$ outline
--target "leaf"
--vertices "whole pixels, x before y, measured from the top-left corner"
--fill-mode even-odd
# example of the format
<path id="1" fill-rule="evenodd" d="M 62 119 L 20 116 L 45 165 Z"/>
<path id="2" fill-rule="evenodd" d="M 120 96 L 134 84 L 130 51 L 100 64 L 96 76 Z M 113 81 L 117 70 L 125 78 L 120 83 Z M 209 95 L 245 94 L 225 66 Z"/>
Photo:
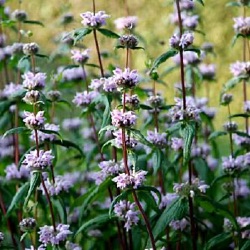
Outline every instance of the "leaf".
<path id="1" fill-rule="evenodd" d="M 179 53 L 178 52 L 177 50 L 169 50 L 169 51 L 161 55 L 157 58 L 155 60 L 153 63 L 153 64 L 150 70 L 150 74 L 157 68 L 158 68 L 160 64 L 164 63 L 165 61 L 174 56 Z"/>
<path id="2" fill-rule="evenodd" d="M 236 117 L 249 118 L 250 116 L 250 115 L 246 113 L 240 113 L 242 114 L 237 114 L 229 116 L 229 118 L 238 118 Z"/>
<path id="3" fill-rule="evenodd" d="M 112 125 L 108 125 L 106 126 L 101 129 L 100 128 L 99 134 L 101 134 L 106 131 L 116 131 L 117 129 L 117 127 Z"/>
<path id="4" fill-rule="evenodd" d="M 24 207 L 27 207 L 29 200 L 34 190 L 35 190 L 39 183 L 38 182 L 40 178 L 41 173 L 39 172 L 33 172 L 31 175 L 30 184 L 27 196 L 26 197 L 24 203 Z"/>
<path id="5" fill-rule="evenodd" d="M 210 199 L 209 197 L 203 196 L 197 195 L 199 196 L 195 196 L 195 200 L 201 208 L 205 209 L 203 210 L 209 213 L 213 213 L 219 215 L 220 215 L 224 218 L 225 218 L 229 219 L 232 224 L 237 231 L 239 231 L 239 227 L 237 222 L 233 214 L 222 206 L 221 204 Z"/>
<path id="6" fill-rule="evenodd" d="M 29 71 L 30 67 L 30 63 L 29 58 L 31 56 L 23 56 L 18 62 L 17 68 L 23 71 L 24 72 L 25 72 Z"/>
<path id="7" fill-rule="evenodd" d="M 44 24 L 42 22 L 35 20 L 27 20 L 23 21 L 23 23 L 37 25 L 44 27 Z"/>
<path id="8" fill-rule="evenodd" d="M 204 4 L 203 0 L 195 0 L 198 2 L 202 5 L 204 6 Z"/>
<path id="9" fill-rule="evenodd" d="M 139 130 L 133 129 L 128 130 L 132 133 L 135 138 L 136 139 L 143 144 L 148 146 L 151 147 L 154 145 L 146 139 Z"/>
<path id="10" fill-rule="evenodd" d="M 41 133 L 50 134 L 54 134 L 58 136 L 59 136 L 59 137 L 61 140 L 62 142 L 62 137 L 60 133 L 56 131 L 52 130 L 43 129 L 39 129 L 39 131 L 43 132 Z"/>
<path id="11" fill-rule="evenodd" d="M 225 92 L 232 89 L 233 88 L 243 79 L 239 77 L 235 77 L 231 79 L 224 85 L 224 89 L 223 91 Z"/>
<path id="12" fill-rule="evenodd" d="M 46 55 L 42 54 L 35 54 L 36 57 L 44 58 L 48 59 L 50 58 Z"/>
<path id="13" fill-rule="evenodd" d="M 102 34 L 110 38 L 112 38 L 116 39 L 120 38 L 120 36 L 112 31 L 107 29 L 101 28 L 97 29 L 97 31 L 98 31 Z"/>
<path id="14" fill-rule="evenodd" d="M 166 208 L 158 219 L 155 226 L 154 225 L 153 232 L 154 238 L 157 239 L 161 233 L 165 232 L 165 228 L 168 226 L 171 221 L 175 220 L 179 220 L 183 218 L 187 213 L 188 209 L 188 203 L 186 198 L 182 197 L 175 199 L 167 208 Z"/>
<path id="15" fill-rule="evenodd" d="M 211 133 L 208 139 L 211 140 L 213 140 L 217 138 L 218 137 L 222 136 L 227 135 L 227 132 L 225 131 L 215 131 Z"/>
<path id="16" fill-rule="evenodd" d="M 131 48 L 131 50 L 145 50 L 145 48 L 137 46 L 138 47 Z"/>
<path id="17" fill-rule="evenodd" d="M 241 246 L 240 250 L 249 250 L 250 248 L 250 240 L 248 240 Z"/>
<path id="18" fill-rule="evenodd" d="M 153 192 L 157 195 L 159 200 L 158 203 L 159 205 L 161 202 L 161 195 L 160 191 L 156 188 L 151 186 L 141 186 L 143 187 L 139 187 L 135 190 L 138 191 L 146 191 L 151 193 L 152 192 Z"/>
<path id="19" fill-rule="evenodd" d="M 61 222 L 61 223 L 66 224 L 67 222 L 67 216 L 66 207 L 63 203 L 62 199 L 60 199 L 57 195 L 56 199 L 52 198 L 51 197 L 51 201 L 54 207 L 56 208 L 60 218 Z"/>
<path id="20" fill-rule="evenodd" d="M 1 101 L 0 104 L 0 116 L 2 116 L 5 112 L 9 110 L 10 106 L 16 102 L 13 101 L 8 100 L 4 101 Z"/>
<path id="21" fill-rule="evenodd" d="M 76 144 L 70 141 L 66 140 L 53 140 L 51 143 L 53 144 L 62 146 L 68 148 L 72 147 L 79 151 L 79 152 L 83 158 L 85 156 L 81 148 Z"/>
<path id="22" fill-rule="evenodd" d="M 187 165 L 190 158 L 191 151 L 191 147 L 193 139 L 195 135 L 195 124 L 193 123 L 185 123 L 183 128 L 183 125 L 180 130 L 180 133 L 183 139 L 183 166 L 185 166 Z"/>
<path id="23" fill-rule="evenodd" d="M 92 32 L 92 29 L 86 28 L 81 28 L 76 30 L 75 30 L 72 35 L 73 35 L 74 43 L 74 45 L 80 40 L 84 37 Z"/>
<path id="24" fill-rule="evenodd" d="M 230 2 L 226 4 L 226 7 L 241 7 L 241 4 L 238 2 Z"/>
<path id="25" fill-rule="evenodd" d="M 104 214 L 97 216 L 92 219 L 91 219 L 80 226 L 80 227 L 77 231 L 74 236 L 75 237 L 80 233 L 91 229 L 99 226 L 109 221 L 109 222 L 115 218 L 116 217 L 111 217 L 107 214 Z"/>
<path id="26" fill-rule="evenodd" d="M 140 104 L 140 108 L 146 110 L 151 110 L 154 109 L 150 106 L 144 104 Z"/>
<path id="27" fill-rule="evenodd" d="M 107 97 L 105 96 L 104 95 L 103 99 L 102 99 L 105 106 L 105 109 L 103 113 L 103 119 L 101 127 L 102 128 L 106 126 L 110 123 L 110 103 Z"/>
<path id="28" fill-rule="evenodd" d="M 23 233 L 20 239 L 20 242 L 22 242 L 28 234 L 28 232 L 24 232 L 26 233 Z"/>
<path id="29" fill-rule="evenodd" d="M 27 127 L 15 127 L 17 128 L 13 128 L 9 130 L 4 133 L 3 137 L 5 137 L 12 134 L 18 134 L 30 131 Z"/>
<path id="30" fill-rule="evenodd" d="M 232 237 L 230 233 L 228 232 L 224 232 L 220 234 L 213 237 L 207 242 L 205 246 L 205 250 L 210 250 L 215 249 L 213 250 L 222 249 L 227 249 L 227 248 L 232 241 Z"/>
<path id="31" fill-rule="evenodd" d="M 183 51 L 189 51 L 194 52 L 199 55 L 197 56 L 200 56 L 201 52 L 201 50 L 196 48 L 188 48 Z"/>
<path id="32" fill-rule="evenodd" d="M 18 190 L 14 196 L 9 207 L 8 208 L 7 213 L 6 211 L 6 216 L 9 216 L 10 214 L 17 205 L 21 202 L 23 202 L 23 201 L 26 196 L 29 186 L 29 182 L 26 183 L 18 189 Z"/>
<path id="33" fill-rule="evenodd" d="M 154 151 L 153 155 L 153 159 L 154 165 L 153 164 L 154 174 L 158 173 L 157 172 L 161 167 L 164 156 L 163 152 L 158 148 L 157 147 Z"/>

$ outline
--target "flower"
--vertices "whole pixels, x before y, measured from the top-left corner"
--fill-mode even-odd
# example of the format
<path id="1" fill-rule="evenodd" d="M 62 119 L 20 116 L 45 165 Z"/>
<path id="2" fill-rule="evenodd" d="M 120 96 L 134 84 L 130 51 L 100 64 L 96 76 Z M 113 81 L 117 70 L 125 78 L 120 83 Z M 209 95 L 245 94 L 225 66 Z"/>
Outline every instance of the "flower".
<path id="1" fill-rule="evenodd" d="M 152 131 L 148 130 L 147 133 L 147 137 L 148 141 L 149 141 L 156 146 L 161 147 L 161 148 L 166 146 L 167 145 L 167 141 L 166 137 L 167 137 L 166 133 L 163 133 L 161 134 L 156 131 L 156 128 L 155 131 Z"/>
<path id="2" fill-rule="evenodd" d="M 244 102 L 244 112 L 249 113 L 250 113 L 250 100 L 248 100 Z"/>
<path id="3" fill-rule="evenodd" d="M 171 148 L 175 151 L 179 151 L 179 150 L 183 149 L 183 139 L 181 138 L 174 137 L 172 138 L 171 139 Z"/>
<path id="4" fill-rule="evenodd" d="M 138 141 L 132 136 L 134 135 L 130 135 L 126 132 L 128 131 L 125 131 L 125 140 L 127 148 L 132 149 L 138 144 Z M 122 131 L 121 129 L 119 130 L 113 132 L 113 133 L 115 141 L 115 146 L 119 148 L 122 148 Z"/>
<path id="5" fill-rule="evenodd" d="M 27 44 L 23 44 L 23 53 L 26 55 L 34 55 L 38 53 L 39 49 L 39 48 L 38 44 L 34 43 L 25 43 Z"/>
<path id="6" fill-rule="evenodd" d="M 12 14 L 12 18 L 15 20 L 19 21 L 20 22 L 25 21 L 27 18 L 27 13 L 25 11 L 16 9 Z"/>
<path id="7" fill-rule="evenodd" d="M 96 13 L 94 13 L 87 11 L 89 12 L 81 13 L 80 15 L 82 19 L 83 19 L 81 23 L 85 26 L 87 26 L 91 28 L 98 28 L 106 24 L 106 19 L 110 17 L 110 16 L 105 13 L 105 11 L 100 11 Z"/>
<path id="8" fill-rule="evenodd" d="M 230 155 L 229 157 L 222 157 L 222 167 L 225 172 L 230 174 L 231 173 L 232 173 L 240 168 L 239 161 L 235 161 L 237 160 Z"/>
<path id="9" fill-rule="evenodd" d="M 71 101 L 78 107 L 82 107 L 86 106 L 85 107 L 90 104 L 97 95 L 98 93 L 96 91 L 92 91 L 88 92 L 89 91 L 86 91 L 79 93 L 80 92 L 76 93 L 76 94 L 73 100 Z"/>
<path id="10" fill-rule="evenodd" d="M 21 165 L 19 170 L 17 166 L 17 165 L 13 163 L 9 165 L 8 165 L 4 171 L 5 171 L 6 175 L 6 180 L 21 179 L 28 179 L 30 175 L 30 171 L 25 167 L 22 165 Z"/>
<path id="11" fill-rule="evenodd" d="M 134 110 L 135 109 L 139 108 L 139 104 L 140 102 L 138 96 L 139 95 L 133 94 L 135 95 L 131 95 L 125 94 L 125 105 L 126 103 L 128 108 L 129 106 L 129 108 Z M 123 105 L 123 101 L 124 101 L 122 97 L 122 103 Z"/>
<path id="12" fill-rule="evenodd" d="M 228 94 L 224 93 L 221 97 L 221 99 L 220 104 L 225 106 L 230 104 L 231 103 L 233 99 L 233 95 L 232 94 Z"/>
<path id="13" fill-rule="evenodd" d="M 241 77 L 248 78 L 250 75 L 250 62 L 243 62 L 237 61 L 237 62 L 230 65 L 230 70 L 234 77 L 238 77 L 243 76 Z"/>
<path id="14" fill-rule="evenodd" d="M 170 222 L 169 226 L 175 230 L 177 231 L 178 230 L 182 231 L 187 227 L 189 223 L 188 222 L 184 217 L 183 219 L 179 220 L 174 220 Z"/>
<path id="15" fill-rule="evenodd" d="M 125 70 L 123 71 L 119 68 L 117 68 L 113 71 L 114 75 L 114 76 L 110 79 L 115 82 L 118 87 L 123 88 L 130 88 L 134 87 L 138 84 L 139 80 L 139 78 L 138 74 L 136 70 L 130 70 L 129 68 L 125 68 Z"/>
<path id="16" fill-rule="evenodd" d="M 51 150 L 47 151 L 41 150 L 39 151 L 39 155 L 37 155 L 37 151 L 36 150 L 32 151 L 31 151 L 25 155 L 25 158 L 21 164 L 32 171 L 36 170 L 38 171 L 42 171 L 46 170 L 46 168 L 52 165 L 52 161 L 54 158 L 54 157 Z"/>
<path id="17" fill-rule="evenodd" d="M 1 93 L 0 92 L 1 97 L 9 98 L 16 95 L 19 92 L 23 90 L 23 88 L 21 84 L 16 84 L 11 82 L 11 83 L 5 85 L 5 86 Z"/>
<path id="18" fill-rule="evenodd" d="M 238 18 L 233 18 L 234 22 L 235 22 L 233 26 L 234 29 L 237 34 L 239 34 L 246 35 L 246 36 L 250 34 L 250 17 L 236 17 Z"/>
<path id="19" fill-rule="evenodd" d="M 162 209 L 170 205 L 174 200 L 178 198 L 178 195 L 175 193 L 168 193 L 164 195 L 163 194 L 161 202 L 159 206 L 160 209 Z"/>
<path id="20" fill-rule="evenodd" d="M 187 47 L 193 43 L 194 38 L 193 33 L 187 32 L 186 32 L 181 36 L 179 45 L 182 49 L 186 49 Z"/>
<path id="21" fill-rule="evenodd" d="M 134 112 L 132 111 L 123 112 L 123 110 L 120 110 L 116 109 L 111 112 L 111 116 L 112 124 L 117 127 L 129 127 L 133 125 L 135 125 L 137 118 Z"/>
<path id="22" fill-rule="evenodd" d="M 138 21 L 138 17 L 134 16 L 128 16 L 126 17 L 122 17 L 115 20 L 114 22 L 116 26 L 116 28 L 120 30 L 125 29 L 132 29 L 136 27 Z"/>
<path id="23" fill-rule="evenodd" d="M 123 35 L 118 39 L 120 44 L 120 45 L 126 48 L 132 49 L 136 48 L 136 47 L 138 44 L 138 40 L 136 36 L 132 35 Z"/>
<path id="24" fill-rule="evenodd" d="M 183 26 L 188 29 L 194 30 L 197 26 L 198 25 L 199 17 L 198 15 L 191 15 L 193 16 L 186 15 L 182 15 L 183 19 Z"/>
<path id="25" fill-rule="evenodd" d="M 84 80 L 86 77 L 86 72 L 81 68 L 83 67 L 76 67 L 72 68 L 66 69 L 62 71 L 63 70 L 59 68 L 58 71 L 60 73 L 62 73 L 62 77 L 64 82 L 71 81 L 77 81 Z"/>
<path id="26" fill-rule="evenodd" d="M 44 115 L 44 111 L 40 111 L 36 114 L 26 111 L 24 111 L 25 118 L 23 120 L 26 126 L 30 129 L 39 129 L 43 128 L 45 120 Z"/>
<path id="27" fill-rule="evenodd" d="M 23 75 L 22 74 L 23 82 L 23 87 L 30 90 L 41 89 L 45 87 L 45 83 L 46 75 L 45 73 L 38 73 L 28 72 Z"/>
<path id="28" fill-rule="evenodd" d="M 68 131 L 75 130 L 79 129 L 80 128 L 82 124 L 82 120 L 80 118 L 76 117 L 75 118 L 65 119 L 63 121 L 62 125 L 63 129 Z"/>
<path id="29" fill-rule="evenodd" d="M 238 127 L 237 123 L 233 121 L 228 121 L 230 122 L 226 122 L 223 126 L 225 131 L 226 130 L 228 132 L 233 132 L 237 131 Z"/>
<path id="30" fill-rule="evenodd" d="M 37 103 L 40 97 L 40 94 L 38 90 L 29 90 L 31 91 L 27 91 L 24 98 L 23 97 L 23 101 L 27 103 L 28 104 L 32 105 L 36 103 L 36 101 Z"/>
<path id="31" fill-rule="evenodd" d="M 79 63 L 82 64 L 86 63 L 89 58 L 89 51 L 91 50 L 87 49 L 83 51 L 77 50 L 71 50 L 71 55 L 72 53 L 71 59 L 73 59 L 75 63 Z"/>
<path id="32" fill-rule="evenodd" d="M 137 211 L 135 210 L 136 204 L 125 200 L 120 200 L 119 202 L 114 205 L 114 212 L 116 215 L 126 221 L 124 226 L 126 229 L 126 231 L 129 231 L 133 225 L 137 225 L 139 220 L 138 214 L 139 216 L 139 211 Z"/>
<path id="33" fill-rule="evenodd" d="M 148 173 L 145 171 L 141 170 L 136 172 L 134 171 L 129 175 L 130 174 L 122 173 L 120 174 L 116 177 L 112 179 L 113 181 L 117 183 L 117 187 L 123 189 L 130 185 L 132 185 L 135 189 L 142 185 L 142 184 L 145 180 L 145 175 Z"/>
<path id="34" fill-rule="evenodd" d="M 216 69 L 214 64 L 200 64 L 199 67 L 200 72 L 202 75 L 203 79 L 208 80 L 213 80 L 215 77 L 215 73 Z"/>
<path id="35" fill-rule="evenodd" d="M 40 231 L 37 233 L 41 236 L 39 236 L 39 241 L 43 243 L 46 247 L 48 245 L 46 244 L 51 244 L 52 246 L 57 245 L 59 245 L 61 241 L 65 241 L 68 236 L 69 235 L 73 233 L 69 230 L 69 225 L 64 224 L 60 224 L 56 227 L 56 231 L 54 232 L 53 226 L 48 226 L 46 225 L 42 227 L 40 227 Z"/>
<path id="36" fill-rule="evenodd" d="M 36 225 L 36 220 L 33 218 L 24 218 L 19 224 L 20 230 L 23 232 L 31 232 L 35 229 L 37 224 Z"/>
<path id="37" fill-rule="evenodd" d="M 57 136 L 56 134 L 50 133 L 46 133 L 39 130 L 37 132 L 39 142 L 40 141 L 52 141 L 56 140 Z M 59 125 L 52 124 L 46 123 L 44 126 L 44 130 L 48 130 L 58 132 L 60 130 Z M 35 141 L 35 131 L 32 131 L 32 133 L 30 137 L 31 139 Z"/>

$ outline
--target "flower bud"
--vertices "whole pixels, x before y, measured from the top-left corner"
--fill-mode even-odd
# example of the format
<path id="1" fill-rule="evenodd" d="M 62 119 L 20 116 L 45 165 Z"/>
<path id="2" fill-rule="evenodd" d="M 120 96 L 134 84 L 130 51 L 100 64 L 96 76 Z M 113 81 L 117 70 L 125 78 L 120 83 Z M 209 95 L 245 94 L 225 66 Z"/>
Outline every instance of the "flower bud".
<path id="1" fill-rule="evenodd" d="M 237 131 L 238 127 L 237 123 L 236 123 L 233 121 L 229 122 L 228 122 L 223 125 L 224 129 L 228 132 L 233 132 Z"/>
<path id="2" fill-rule="evenodd" d="M 40 98 L 40 94 L 39 91 L 35 90 L 31 90 L 31 91 L 26 92 L 25 97 L 24 96 L 23 101 L 27 103 L 27 104 L 31 104 L 32 105 L 36 103 L 39 99 Z"/>
<path id="3" fill-rule="evenodd" d="M 228 94 L 224 93 L 221 97 L 221 102 L 220 100 L 221 105 L 225 106 L 230 104 L 231 103 L 233 99 L 233 95 L 232 94 Z"/>
<path id="4" fill-rule="evenodd" d="M 36 227 L 36 220 L 33 218 L 26 218 L 24 219 L 19 223 L 20 229 L 22 232 L 32 232 Z"/>
<path id="5" fill-rule="evenodd" d="M 64 25 L 71 23 L 74 19 L 74 17 L 71 13 L 67 13 L 63 15 L 61 20 L 61 24 Z"/>
<path id="6" fill-rule="evenodd" d="M 26 55 L 33 55 L 37 54 L 39 50 L 39 46 L 35 43 L 26 43 L 28 44 L 24 44 L 23 47 L 23 53 Z"/>
<path id="7" fill-rule="evenodd" d="M 61 96 L 61 92 L 56 90 L 52 90 L 47 93 L 47 98 L 53 102 L 58 101 L 59 100 Z"/>
<path id="8" fill-rule="evenodd" d="M 133 35 L 124 35 L 120 37 L 119 40 L 120 45 L 126 47 L 124 48 L 134 49 L 138 44 L 138 39 Z"/>
<path id="9" fill-rule="evenodd" d="M 25 11 L 21 10 L 15 10 L 12 14 L 13 19 L 17 21 L 22 22 L 26 20 L 27 18 L 27 13 Z"/>

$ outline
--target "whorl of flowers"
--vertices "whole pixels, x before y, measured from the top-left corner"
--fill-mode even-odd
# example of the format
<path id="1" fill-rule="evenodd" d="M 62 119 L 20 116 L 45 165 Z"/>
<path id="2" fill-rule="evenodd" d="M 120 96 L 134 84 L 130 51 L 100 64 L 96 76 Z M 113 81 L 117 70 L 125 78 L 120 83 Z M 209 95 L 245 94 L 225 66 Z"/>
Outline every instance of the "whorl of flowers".
<path id="1" fill-rule="evenodd" d="M 118 39 L 120 44 L 120 45 L 126 48 L 132 49 L 136 48 L 136 47 L 138 44 L 138 40 L 136 36 L 132 35 L 123 35 Z"/>
<path id="2" fill-rule="evenodd" d="M 138 21 L 138 17 L 136 16 L 129 16 L 125 17 L 122 17 L 115 20 L 114 23 L 117 29 L 121 30 L 126 29 L 132 29 L 136 27 Z"/>
<path id="3" fill-rule="evenodd" d="M 136 189 L 137 188 L 142 185 L 145 180 L 145 177 L 147 173 L 147 171 L 140 170 L 136 172 L 134 171 L 129 175 L 125 173 L 122 173 L 120 174 L 116 177 L 112 179 L 117 185 L 117 187 L 123 189 L 131 185 L 132 185 L 132 187 Z"/>
<path id="4" fill-rule="evenodd" d="M 76 63 L 83 64 L 87 62 L 89 58 L 89 51 L 91 50 L 87 49 L 83 51 L 78 50 L 74 49 L 76 50 L 71 50 L 71 55 L 72 53 L 71 59 Z"/>
<path id="5" fill-rule="evenodd" d="M 248 35 L 250 34 L 250 17 L 236 17 L 238 18 L 233 18 L 234 22 L 234 23 L 233 27 L 235 31 L 237 34 Z"/>
<path id="6" fill-rule="evenodd" d="M 49 133 L 45 133 L 41 131 L 38 130 L 37 133 L 39 142 L 40 141 L 52 141 L 56 140 L 57 136 L 56 134 Z M 59 132 L 60 128 L 59 125 L 52 124 L 46 123 L 44 126 L 44 130 L 49 130 L 57 132 Z M 32 131 L 32 133 L 30 137 L 34 142 L 35 140 L 35 131 Z"/>
<path id="7" fill-rule="evenodd" d="M 45 118 L 44 115 L 44 111 L 38 111 L 37 114 L 32 113 L 27 111 L 24 111 L 24 113 L 25 119 L 24 117 L 23 121 L 28 128 L 31 129 L 40 129 L 44 127 Z"/>
<path id="8" fill-rule="evenodd" d="M 6 167 L 4 171 L 5 171 L 6 175 L 6 180 L 24 179 L 28 179 L 30 175 L 30 171 L 25 166 L 21 165 L 19 170 L 16 164 L 12 163 Z"/>
<path id="9" fill-rule="evenodd" d="M 125 94 L 125 103 L 128 108 L 134 110 L 140 107 L 139 106 L 140 101 L 138 95 L 134 94 L 135 95 L 131 95 Z M 123 103 L 123 97 L 122 99 L 122 105 Z"/>
<path id="10" fill-rule="evenodd" d="M 126 147 L 129 149 L 133 149 L 138 143 L 138 142 L 134 137 L 133 135 L 129 135 L 126 131 L 125 134 L 125 139 Z M 115 142 L 115 146 L 118 148 L 122 148 L 122 130 L 120 129 L 121 130 L 114 131 L 113 134 Z"/>
<path id="11" fill-rule="evenodd" d="M 183 219 L 179 220 L 177 220 L 171 221 L 169 225 L 172 229 L 177 231 L 178 230 L 182 231 L 187 227 L 189 223 L 188 222 L 184 217 Z"/>
<path id="12" fill-rule="evenodd" d="M 167 137 L 166 133 L 162 133 L 162 134 L 157 132 L 156 130 L 154 131 L 152 131 L 148 130 L 147 133 L 147 137 L 148 141 L 149 141 L 156 146 L 161 147 L 165 147 L 167 145 L 167 141 L 166 137 Z"/>
<path id="13" fill-rule="evenodd" d="M 33 218 L 24 218 L 19 224 L 20 230 L 23 232 L 31 232 L 35 229 L 37 224 L 36 225 L 36 220 Z"/>
<path id="14" fill-rule="evenodd" d="M 125 70 L 123 71 L 119 68 L 117 68 L 113 71 L 114 75 L 112 79 L 116 84 L 118 87 L 123 88 L 131 88 L 135 87 L 138 83 L 139 81 L 139 77 L 137 71 L 138 70 L 130 70 L 129 68 L 125 68 Z"/>
<path id="15" fill-rule="evenodd" d="M 46 225 L 42 227 L 40 227 L 40 231 L 38 232 L 39 236 L 39 241 L 45 245 L 46 247 L 49 243 L 50 244 L 53 246 L 61 244 L 60 243 L 65 241 L 70 234 L 72 234 L 72 233 L 69 229 L 69 225 L 63 224 L 59 224 L 56 228 L 56 232 L 54 232 L 53 226 L 48 226 Z"/>
<path id="16" fill-rule="evenodd" d="M 23 82 L 23 87 L 29 90 L 38 90 L 44 88 L 45 86 L 46 73 L 38 73 L 28 72 L 23 75 L 22 74 Z"/>
<path id="17" fill-rule="evenodd" d="M 237 61 L 237 62 L 230 65 L 230 70 L 234 77 L 241 77 L 248 78 L 250 75 L 250 62 L 243 62 Z"/>
<path id="18" fill-rule="evenodd" d="M 29 90 L 31 91 L 27 91 L 24 98 L 23 97 L 23 101 L 27 103 L 28 104 L 32 105 L 38 102 L 38 101 L 40 97 L 40 92 L 37 90 Z"/>
<path id="19" fill-rule="evenodd" d="M 126 229 L 126 231 L 129 231 L 133 225 L 137 225 L 139 220 L 139 211 L 136 211 L 136 204 L 125 200 L 122 200 L 120 201 L 114 205 L 114 212 L 117 216 L 121 218 L 125 221 L 125 225 L 124 226 Z"/>
<path id="20" fill-rule="evenodd" d="M 97 95 L 98 93 L 96 91 L 92 91 L 88 92 L 89 91 L 83 91 L 85 92 L 77 93 L 76 94 L 73 100 L 71 101 L 78 107 L 83 107 L 89 105 Z"/>
<path id="21" fill-rule="evenodd" d="M 80 22 L 85 26 L 87 26 L 91 28 L 100 28 L 100 27 L 105 25 L 106 23 L 106 19 L 110 17 L 111 16 L 107 15 L 105 11 L 100 11 L 94 14 L 94 13 L 87 11 L 89 12 L 81 13 L 80 15 L 83 20 Z"/>
<path id="22" fill-rule="evenodd" d="M 196 178 L 194 179 L 193 179 L 191 184 L 190 186 L 189 182 L 181 183 L 175 183 L 173 189 L 178 195 L 183 196 L 189 196 L 193 198 L 195 195 L 196 194 L 202 193 L 206 193 L 206 191 L 209 187 L 209 185 L 205 184 L 204 181 L 202 181 L 197 178 Z"/>
<path id="23" fill-rule="evenodd" d="M 216 72 L 216 68 L 214 64 L 200 64 L 199 67 L 200 72 L 202 75 L 203 79 L 208 80 L 213 80 L 215 77 Z"/>
<path id="24" fill-rule="evenodd" d="M 59 176 L 59 175 L 55 177 L 55 183 L 53 183 L 48 179 L 45 180 L 44 183 L 48 192 L 50 196 L 55 196 L 64 191 L 64 192 L 68 192 L 69 190 L 74 184 L 70 178 L 67 178 L 67 176 Z M 44 196 L 46 194 L 44 189 L 42 185 L 40 187 L 40 191 L 41 189 Z"/>
<path id="25" fill-rule="evenodd" d="M 171 47 L 177 49 L 181 49 L 179 48 L 185 49 L 189 46 L 193 44 L 194 37 L 192 33 L 188 32 L 185 32 L 181 37 L 177 34 L 175 34 L 170 38 L 169 43 Z"/>
<path id="26" fill-rule="evenodd" d="M 38 53 L 39 49 L 39 48 L 38 44 L 34 43 L 25 43 L 27 44 L 23 44 L 23 53 L 26 55 L 34 55 Z"/>
<path id="27" fill-rule="evenodd" d="M 47 167 L 51 166 L 52 165 L 52 161 L 54 158 L 54 157 L 51 150 L 47 151 L 41 150 L 39 152 L 39 156 L 37 155 L 37 151 L 35 150 L 28 153 L 25 156 L 25 158 L 22 163 L 23 166 L 31 170 L 32 171 L 43 171 L 47 169 Z"/>
<path id="28" fill-rule="evenodd" d="M 111 114 L 112 125 L 113 125 L 119 128 L 122 127 L 129 127 L 135 125 L 137 118 L 137 117 L 133 111 L 122 112 L 124 111 L 116 109 L 112 111 Z"/>

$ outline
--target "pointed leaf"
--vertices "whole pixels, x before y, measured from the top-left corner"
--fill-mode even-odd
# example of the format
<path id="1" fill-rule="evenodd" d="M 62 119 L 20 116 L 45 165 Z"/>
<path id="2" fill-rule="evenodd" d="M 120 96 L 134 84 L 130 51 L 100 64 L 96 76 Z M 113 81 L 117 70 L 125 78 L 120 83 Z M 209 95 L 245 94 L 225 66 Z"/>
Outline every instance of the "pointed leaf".
<path id="1" fill-rule="evenodd" d="M 225 131 L 215 131 L 211 133 L 208 139 L 211 140 L 213 140 L 217 138 L 218 137 L 222 136 L 227 135 L 227 132 Z"/>
<path id="2" fill-rule="evenodd" d="M 213 250 L 220 249 L 227 249 L 228 245 L 229 246 L 232 241 L 232 235 L 228 232 L 224 232 L 220 234 L 215 236 L 209 240 L 205 246 L 205 250 L 210 250 L 215 249 Z"/>
<path id="3" fill-rule="evenodd" d="M 248 240 L 241 246 L 240 250 L 249 250 L 250 248 L 250 240 Z"/>
<path id="4" fill-rule="evenodd" d="M 39 181 L 41 173 L 39 172 L 33 172 L 31 175 L 30 184 L 27 196 L 26 197 L 24 203 L 24 207 L 27 207 L 29 200 L 32 194 L 35 190 L 39 183 Z"/>
<path id="5" fill-rule="evenodd" d="M 18 134 L 30 131 L 27 127 L 16 127 L 18 128 L 14 128 L 9 130 L 4 133 L 3 137 L 5 137 L 12 134 Z"/>
<path id="6" fill-rule="evenodd" d="M 26 233 L 23 233 L 20 239 L 20 242 L 22 242 L 28 234 L 28 232 L 24 232 Z"/>
<path id="7" fill-rule="evenodd" d="M 240 83 L 242 79 L 239 77 L 235 77 L 231 79 L 224 85 L 224 92 L 225 92 L 232 89 L 233 88 L 239 83 Z"/>
<path id="8" fill-rule="evenodd" d="M 73 35 L 74 43 L 74 45 L 80 40 L 84 37 L 92 32 L 92 29 L 86 28 L 81 28 L 76 30 L 75 30 L 72 35 Z"/>
<path id="9" fill-rule="evenodd" d="M 54 134 L 58 136 L 61 140 L 62 142 L 62 137 L 60 133 L 56 131 L 52 130 L 42 129 L 40 129 L 38 130 L 46 134 Z"/>
<path id="10" fill-rule="evenodd" d="M 188 209 L 188 203 L 186 198 L 182 197 L 175 199 L 167 208 L 166 208 L 158 219 L 154 228 L 153 229 L 153 234 L 155 239 L 157 239 L 160 235 L 160 234 L 165 232 L 165 228 L 168 226 L 171 221 L 175 220 L 179 220 L 183 218 L 187 213 Z"/>
<path id="11" fill-rule="evenodd" d="M 97 31 L 98 31 L 102 34 L 110 38 L 112 38 L 116 39 L 120 38 L 120 36 L 112 31 L 107 29 L 101 28 L 97 29 Z"/>
<path id="12" fill-rule="evenodd" d="M 35 20 L 27 20 L 23 21 L 23 23 L 37 25 L 44 27 L 44 24 L 42 22 Z"/>
<path id="13" fill-rule="evenodd" d="M 53 205 L 56 209 L 59 215 L 61 222 L 61 223 L 66 224 L 67 222 L 67 216 L 66 207 L 63 203 L 62 199 L 60 199 L 57 195 L 56 199 L 52 198 L 51 197 L 51 201 Z"/>
<path id="14" fill-rule="evenodd" d="M 166 61 L 170 58 L 176 55 L 177 53 L 178 55 L 178 51 L 174 50 L 171 50 L 167 52 L 158 57 L 153 63 L 153 64 L 150 70 L 150 75 L 157 67 L 158 69 L 158 66 Z"/>
<path id="15" fill-rule="evenodd" d="M 24 198 L 26 197 L 29 186 L 29 182 L 26 183 L 18 189 L 18 190 L 14 196 L 9 207 L 8 208 L 7 213 L 6 211 L 6 216 L 9 216 L 10 214 L 17 205 L 21 202 L 23 202 Z"/>
<path id="16" fill-rule="evenodd" d="M 226 7 L 241 7 L 241 4 L 238 2 L 230 2 L 226 4 Z"/>
<path id="17" fill-rule="evenodd" d="M 195 0 L 198 2 L 202 5 L 204 6 L 204 4 L 203 0 Z"/>
<path id="18" fill-rule="evenodd" d="M 229 116 L 229 118 L 238 118 L 236 117 L 249 118 L 250 116 L 250 114 L 244 113 L 240 113 L 242 114 L 237 114 Z"/>

